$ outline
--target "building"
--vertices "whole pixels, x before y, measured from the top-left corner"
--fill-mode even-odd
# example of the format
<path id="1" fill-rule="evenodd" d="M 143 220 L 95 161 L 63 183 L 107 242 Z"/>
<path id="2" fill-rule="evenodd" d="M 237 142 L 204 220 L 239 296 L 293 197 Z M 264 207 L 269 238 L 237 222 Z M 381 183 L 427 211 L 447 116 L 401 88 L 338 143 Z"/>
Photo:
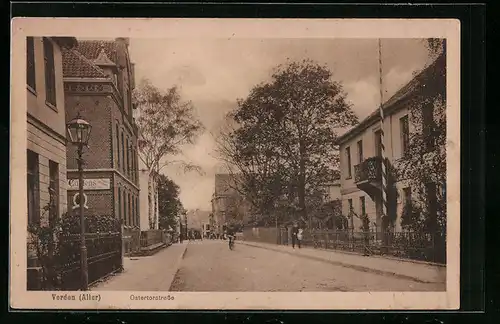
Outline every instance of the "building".
<path id="1" fill-rule="evenodd" d="M 212 197 L 212 210 L 214 226 L 214 229 L 216 233 L 222 234 L 224 226 L 229 219 L 240 221 L 244 224 L 248 222 L 250 218 L 250 205 L 237 189 L 238 183 L 236 179 L 237 175 L 227 174 L 215 174 L 215 180 L 214 193 Z"/>
<path id="2" fill-rule="evenodd" d="M 140 197 L 139 202 L 140 208 L 139 212 L 140 224 L 140 230 L 159 229 L 159 210 L 158 199 L 157 182 L 152 173 L 150 173 L 143 161 L 139 158 L 139 177 Z"/>
<path id="3" fill-rule="evenodd" d="M 349 131 L 340 137 L 337 143 L 340 147 L 342 214 L 349 217 L 349 227 L 359 231 L 361 224 L 361 219 L 352 215 L 368 215 L 371 227 L 375 227 L 379 233 L 386 226 L 382 224 L 381 157 L 382 151 L 380 113 L 378 108 L 374 112 Z M 435 71 L 445 68 L 445 58 L 443 55 L 421 72 L 406 85 L 399 90 L 396 94 L 383 104 L 384 118 L 384 140 L 385 156 L 392 166 L 407 152 L 409 143 L 410 133 L 414 128 L 410 120 L 408 103 L 417 93 L 417 89 L 424 88 L 423 83 L 431 75 L 443 75 Z M 411 190 L 406 181 L 400 180 L 395 183 L 397 194 L 395 231 L 401 230 L 401 216 L 404 204 L 411 198 Z"/>
<path id="4" fill-rule="evenodd" d="M 27 177 L 28 225 L 35 224 L 47 224 L 50 220 L 44 209 L 52 200 L 53 211 L 59 218 L 67 211 L 66 197 L 67 193 L 66 182 L 66 131 L 65 108 L 63 85 L 63 74 L 62 49 L 76 46 L 77 42 L 75 38 L 65 37 L 27 37 L 27 160 Z M 39 270 L 36 257 L 32 250 L 28 247 L 28 286 L 30 287 Z"/>
<path id="5" fill-rule="evenodd" d="M 85 165 L 84 170 L 85 181 L 84 186 L 86 196 L 83 200 L 90 215 L 113 215 L 119 219 L 127 226 L 139 226 L 139 180 L 137 150 L 137 141 L 138 129 L 133 117 L 132 91 L 134 87 L 134 66 L 130 60 L 128 48 L 130 41 L 126 38 L 117 38 L 109 41 L 81 40 L 76 48 L 63 51 L 63 65 L 66 114 L 66 120 L 69 121 L 79 113 L 92 125 L 89 146 L 84 152 Z M 67 147 L 68 204 L 70 213 L 75 207 L 78 194 L 78 174 L 75 147 Z"/>

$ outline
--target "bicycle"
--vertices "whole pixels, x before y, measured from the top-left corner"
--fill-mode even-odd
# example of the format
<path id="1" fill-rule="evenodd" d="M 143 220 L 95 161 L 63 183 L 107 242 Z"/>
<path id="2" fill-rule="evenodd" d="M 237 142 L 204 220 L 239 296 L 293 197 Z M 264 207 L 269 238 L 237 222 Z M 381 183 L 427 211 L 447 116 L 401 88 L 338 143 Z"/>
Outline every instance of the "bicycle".
<path id="1" fill-rule="evenodd" d="M 235 242 L 235 237 L 233 236 L 229 236 L 229 248 L 230 250 L 234 250 L 234 244 L 235 246 L 234 240 Z"/>

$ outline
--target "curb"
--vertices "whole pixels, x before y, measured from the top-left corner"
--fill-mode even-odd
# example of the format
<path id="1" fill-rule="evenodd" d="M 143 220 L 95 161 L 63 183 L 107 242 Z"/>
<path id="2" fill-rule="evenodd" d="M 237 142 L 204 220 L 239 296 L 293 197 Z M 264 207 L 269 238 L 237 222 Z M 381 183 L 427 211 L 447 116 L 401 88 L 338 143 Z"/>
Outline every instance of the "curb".
<path id="1" fill-rule="evenodd" d="M 175 262 L 175 266 L 173 267 L 174 271 L 172 271 L 172 275 L 167 277 L 161 284 L 161 286 L 167 286 L 167 285 L 164 285 L 164 283 L 168 283 L 168 290 L 169 291 L 176 276 L 180 268 L 180 266 L 187 252 L 187 248 L 188 244 L 183 244 L 184 248 L 182 252 L 179 256 Z"/>
<path id="2" fill-rule="evenodd" d="M 439 281 L 435 281 L 423 280 L 417 277 L 396 273 L 389 271 L 375 269 L 368 267 L 350 264 L 338 261 L 329 260 L 324 258 L 308 255 L 302 254 L 298 254 L 271 247 L 267 247 L 253 244 L 246 242 L 240 242 L 248 246 L 265 249 L 287 254 L 301 257 L 306 258 L 317 261 L 325 262 L 330 264 L 337 265 L 356 270 L 366 272 L 377 274 L 385 276 L 391 276 L 396 277 L 401 279 L 410 280 L 420 283 L 430 284 L 443 283 Z"/>

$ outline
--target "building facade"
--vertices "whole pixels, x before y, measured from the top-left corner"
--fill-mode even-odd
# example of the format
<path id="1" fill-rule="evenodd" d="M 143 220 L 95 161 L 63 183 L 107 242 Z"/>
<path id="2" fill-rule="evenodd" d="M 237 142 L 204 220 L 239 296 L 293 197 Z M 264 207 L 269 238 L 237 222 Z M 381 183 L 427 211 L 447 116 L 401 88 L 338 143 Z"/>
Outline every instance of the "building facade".
<path id="1" fill-rule="evenodd" d="M 215 180 L 214 193 L 212 197 L 212 201 L 213 227 L 216 233 L 221 234 L 223 233 L 224 227 L 229 219 L 240 221 L 244 224 L 250 220 L 251 214 L 251 210 L 250 205 L 236 188 L 237 188 L 237 179 L 234 178 L 238 175 L 228 174 L 215 174 Z"/>
<path id="2" fill-rule="evenodd" d="M 435 74 L 436 69 L 442 69 L 445 64 L 445 58 L 441 57 L 425 69 L 400 90 L 383 105 L 384 115 L 383 143 L 382 143 L 380 114 L 378 109 L 337 140 L 340 147 L 341 187 L 342 211 L 343 215 L 348 217 L 350 227 L 355 231 L 359 231 L 363 221 L 355 215 L 367 215 L 370 221 L 370 227 L 375 228 L 380 233 L 385 226 L 382 220 L 382 200 L 381 165 L 382 145 L 384 146 L 385 157 L 392 166 L 408 152 L 410 134 L 415 128 L 410 117 L 408 102 L 416 95 L 416 89 L 420 88 L 426 76 Z M 395 181 L 397 195 L 396 208 L 396 219 L 393 230 L 401 231 L 401 216 L 405 203 L 411 199 L 411 189 L 405 180 Z"/>
<path id="3" fill-rule="evenodd" d="M 27 53 L 27 177 L 28 225 L 48 224 L 49 217 L 44 208 L 50 204 L 56 216 L 61 217 L 67 210 L 66 197 L 67 193 L 66 180 L 66 133 L 65 106 L 63 86 L 63 74 L 62 49 L 76 46 L 76 38 L 50 37 L 27 37 L 26 45 Z M 38 270 L 36 257 L 32 250 L 28 247 L 28 278 Z"/>
<path id="4" fill-rule="evenodd" d="M 125 226 L 139 227 L 139 179 L 137 149 L 137 141 L 138 129 L 133 117 L 132 91 L 134 87 L 134 67 L 130 60 L 128 49 L 129 43 L 128 38 L 118 38 L 112 41 L 81 40 L 77 47 L 63 52 L 64 85 L 67 122 L 79 114 L 93 126 L 88 147 L 84 151 L 84 182 L 85 196 L 83 202 L 90 215 L 113 215 L 122 221 Z M 76 147 L 67 147 L 68 204 L 70 213 L 77 205 L 78 177 Z"/>
<path id="5" fill-rule="evenodd" d="M 140 226 L 141 230 L 158 229 L 159 223 L 159 213 L 158 196 L 157 183 L 154 176 L 148 170 L 146 166 L 140 158 L 139 160 L 139 179 L 140 197 L 139 201 L 140 205 L 139 215 L 140 221 Z"/>

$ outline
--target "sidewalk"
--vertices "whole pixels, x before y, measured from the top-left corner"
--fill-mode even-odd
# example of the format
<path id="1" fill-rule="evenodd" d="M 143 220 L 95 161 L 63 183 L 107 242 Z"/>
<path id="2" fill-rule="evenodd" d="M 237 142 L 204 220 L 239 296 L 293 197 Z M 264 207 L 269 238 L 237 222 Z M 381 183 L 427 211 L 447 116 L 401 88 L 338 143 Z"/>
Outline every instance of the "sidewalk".
<path id="1" fill-rule="evenodd" d="M 424 283 L 446 283 L 446 267 L 442 266 L 396 260 L 381 257 L 367 256 L 341 252 L 333 250 L 316 249 L 307 247 L 300 249 L 296 248 L 295 250 L 290 246 L 277 245 L 273 244 L 247 241 L 239 241 L 238 243 L 259 248 L 263 248 L 267 249 L 320 261 L 355 269 L 361 271 L 375 273 L 387 276 L 392 276 Z"/>
<path id="2" fill-rule="evenodd" d="M 89 290 L 98 291 L 168 291 L 185 253 L 188 243 L 185 242 L 181 244 L 176 243 L 151 256 L 125 258 L 123 271 L 94 286 Z"/>

